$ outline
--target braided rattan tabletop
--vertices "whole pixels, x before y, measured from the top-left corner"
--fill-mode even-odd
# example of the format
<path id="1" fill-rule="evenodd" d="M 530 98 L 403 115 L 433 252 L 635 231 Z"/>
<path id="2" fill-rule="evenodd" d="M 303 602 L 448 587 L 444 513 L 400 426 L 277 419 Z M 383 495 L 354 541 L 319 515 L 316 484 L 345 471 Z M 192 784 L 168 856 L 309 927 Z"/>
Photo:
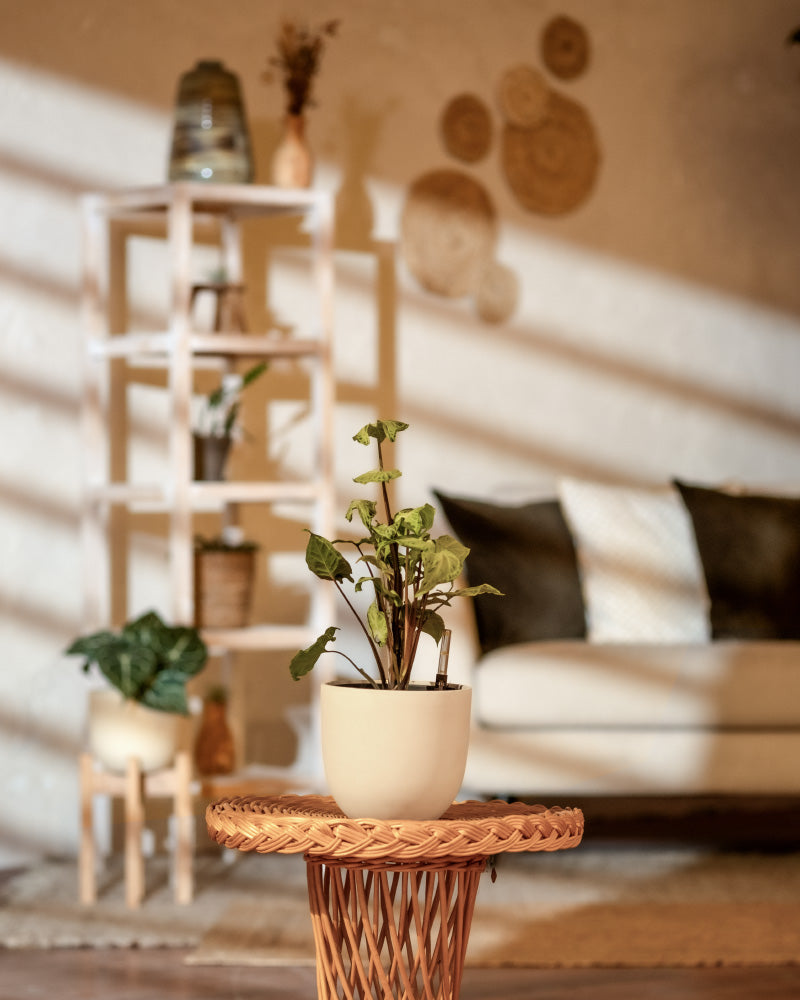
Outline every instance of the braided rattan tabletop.
<path id="1" fill-rule="evenodd" d="M 583 835 L 583 813 L 577 809 L 496 801 L 486 802 L 469 801 L 453 804 L 440 819 L 428 821 L 392 821 L 346 818 L 331 797 L 284 795 L 269 797 L 248 796 L 223 799 L 209 805 L 205 814 L 209 834 L 216 842 L 229 848 L 262 853 L 303 853 L 312 858 L 407 862 L 425 860 L 487 857 L 504 852 L 553 851 L 577 846 Z"/>

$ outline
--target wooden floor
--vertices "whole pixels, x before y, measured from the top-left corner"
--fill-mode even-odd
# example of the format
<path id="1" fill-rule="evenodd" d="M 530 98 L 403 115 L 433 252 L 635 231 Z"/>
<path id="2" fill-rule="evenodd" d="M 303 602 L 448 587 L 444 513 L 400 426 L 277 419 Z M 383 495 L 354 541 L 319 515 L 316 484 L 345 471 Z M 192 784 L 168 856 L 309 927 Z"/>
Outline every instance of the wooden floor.
<path id="1" fill-rule="evenodd" d="M 186 952 L 166 949 L 148 950 L 0 951 L 0 995 L 3 1000 L 228 1000 L 316 1000 L 315 974 L 311 967 L 260 968 L 187 966 L 182 962 Z M 555 970 L 467 969 L 462 987 L 461 1000 L 796 1000 L 800 995 L 800 965 L 776 967 L 683 969 Z"/>

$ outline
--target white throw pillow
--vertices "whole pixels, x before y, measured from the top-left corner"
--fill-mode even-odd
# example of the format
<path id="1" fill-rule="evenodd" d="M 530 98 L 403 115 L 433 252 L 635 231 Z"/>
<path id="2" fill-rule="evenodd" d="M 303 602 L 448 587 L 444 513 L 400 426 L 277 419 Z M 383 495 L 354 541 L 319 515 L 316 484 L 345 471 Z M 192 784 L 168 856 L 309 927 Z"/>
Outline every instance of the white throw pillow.
<path id="1" fill-rule="evenodd" d="M 703 642 L 710 638 L 709 600 L 691 520 L 679 494 L 672 486 L 655 489 L 620 487 L 564 478 L 558 485 L 563 511 L 574 537 L 586 611 L 587 637 L 592 642 Z"/>

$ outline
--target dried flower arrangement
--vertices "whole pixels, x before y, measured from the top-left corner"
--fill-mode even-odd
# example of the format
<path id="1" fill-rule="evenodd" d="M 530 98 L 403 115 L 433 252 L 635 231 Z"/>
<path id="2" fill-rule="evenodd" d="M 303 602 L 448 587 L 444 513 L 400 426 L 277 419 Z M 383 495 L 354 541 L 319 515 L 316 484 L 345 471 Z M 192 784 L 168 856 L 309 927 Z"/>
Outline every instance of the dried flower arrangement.
<path id="1" fill-rule="evenodd" d="M 313 106 L 312 85 L 318 70 L 326 36 L 334 37 L 338 29 L 339 20 L 330 20 L 315 29 L 284 20 L 277 41 L 277 54 L 268 60 L 268 65 L 280 73 L 287 95 L 287 112 L 292 115 L 301 115 L 307 106 Z M 264 80 L 271 83 L 275 75 L 270 69 L 263 74 Z"/>

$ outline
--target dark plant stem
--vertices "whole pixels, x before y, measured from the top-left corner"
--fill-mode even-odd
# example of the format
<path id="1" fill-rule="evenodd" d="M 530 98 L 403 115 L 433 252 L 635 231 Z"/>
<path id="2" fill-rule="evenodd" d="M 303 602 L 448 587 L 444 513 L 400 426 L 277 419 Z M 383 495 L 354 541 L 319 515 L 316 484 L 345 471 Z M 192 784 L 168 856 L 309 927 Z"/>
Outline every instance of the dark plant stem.
<path id="1" fill-rule="evenodd" d="M 390 669 L 393 674 L 402 674 L 398 678 L 402 687 L 403 654 L 404 644 L 403 633 L 399 627 L 400 609 L 390 603 L 388 611 L 388 618 L 391 622 L 390 629 L 391 653 Z M 393 543 L 390 547 L 393 572 L 393 589 L 399 596 L 402 592 L 403 584 L 397 545 Z M 386 523 L 391 525 L 393 518 L 390 507 L 387 483 L 383 480 L 381 487 L 384 506 Z M 383 457 L 380 439 L 377 443 L 379 470 L 384 471 Z"/>
<path id="2" fill-rule="evenodd" d="M 373 688 L 378 689 L 380 687 L 376 681 L 369 674 L 356 664 L 354 660 L 348 655 L 340 650 L 333 649 L 328 652 L 336 653 L 346 659 L 354 668 Z"/>
<path id="3" fill-rule="evenodd" d="M 334 580 L 336 587 L 364 633 L 378 668 L 383 687 L 387 687 L 385 670 L 377 650 L 373 639 L 362 619 L 348 597 L 338 580 Z"/>

